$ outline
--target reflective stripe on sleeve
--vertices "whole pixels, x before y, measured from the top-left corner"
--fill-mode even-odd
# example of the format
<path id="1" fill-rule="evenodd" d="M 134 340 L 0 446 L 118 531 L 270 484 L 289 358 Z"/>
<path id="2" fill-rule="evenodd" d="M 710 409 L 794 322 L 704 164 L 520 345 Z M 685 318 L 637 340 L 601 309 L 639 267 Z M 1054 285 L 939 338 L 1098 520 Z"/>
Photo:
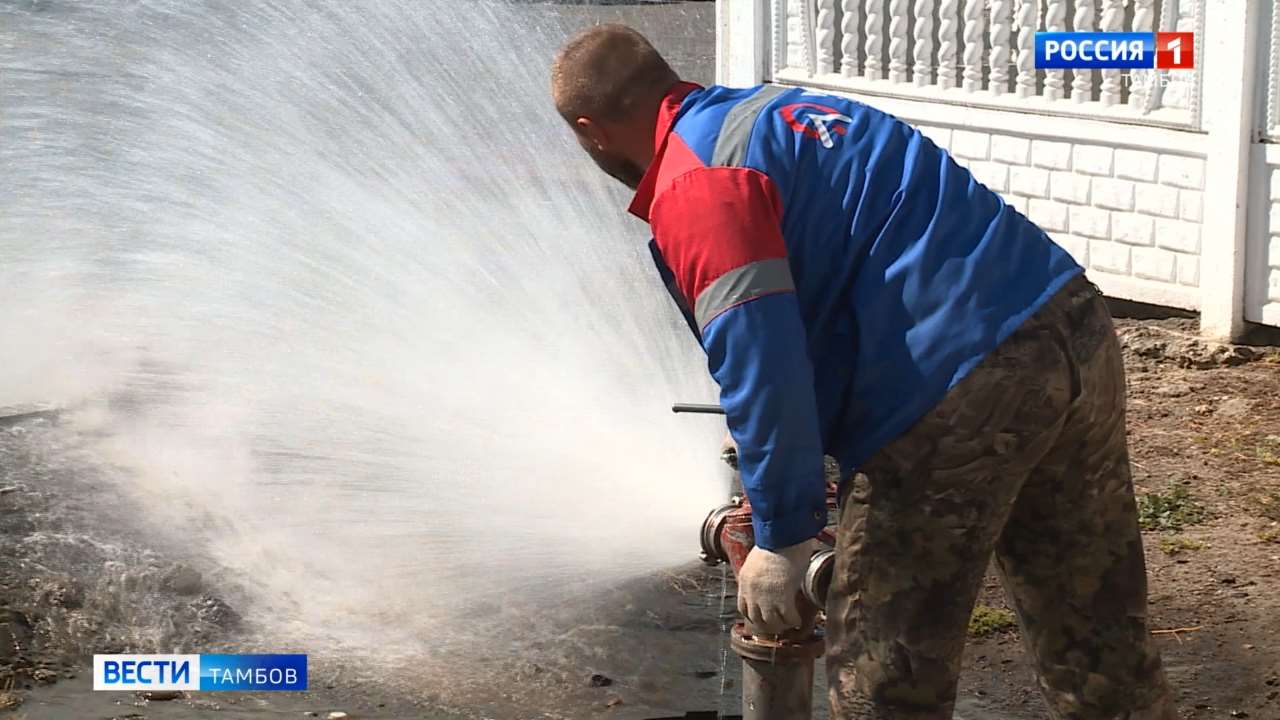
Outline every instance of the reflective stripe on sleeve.
<path id="1" fill-rule="evenodd" d="M 788 262 L 785 258 L 775 258 L 752 262 L 729 271 L 717 278 L 698 295 L 695 304 L 695 318 L 700 329 L 704 328 L 712 319 L 732 307 L 761 296 L 781 292 L 794 291 L 794 284 Z"/>

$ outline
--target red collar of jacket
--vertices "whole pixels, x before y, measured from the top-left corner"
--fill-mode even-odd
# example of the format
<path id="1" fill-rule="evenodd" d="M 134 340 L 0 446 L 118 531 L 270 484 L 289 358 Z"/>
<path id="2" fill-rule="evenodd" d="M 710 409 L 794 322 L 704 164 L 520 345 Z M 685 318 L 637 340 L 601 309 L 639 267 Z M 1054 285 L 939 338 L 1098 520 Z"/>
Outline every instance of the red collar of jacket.
<path id="1" fill-rule="evenodd" d="M 702 88 L 697 83 L 681 82 L 673 86 L 664 97 L 659 106 L 654 144 L 655 150 L 653 159 L 638 187 L 629 208 L 630 213 L 648 222 L 650 210 L 654 197 L 659 171 L 671 131 L 684 99 L 692 92 Z"/>

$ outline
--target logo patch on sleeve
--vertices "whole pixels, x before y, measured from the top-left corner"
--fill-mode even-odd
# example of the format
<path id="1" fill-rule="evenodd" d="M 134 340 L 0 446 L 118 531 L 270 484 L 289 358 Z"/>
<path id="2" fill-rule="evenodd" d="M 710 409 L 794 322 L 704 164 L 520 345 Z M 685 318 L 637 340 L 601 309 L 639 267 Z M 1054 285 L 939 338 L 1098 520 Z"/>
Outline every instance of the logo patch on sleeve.
<path id="1" fill-rule="evenodd" d="M 834 148 L 835 136 L 844 136 L 853 120 L 832 107 L 813 103 L 796 103 L 781 107 L 778 112 L 790 128 L 804 136 L 819 140 L 825 148 Z"/>

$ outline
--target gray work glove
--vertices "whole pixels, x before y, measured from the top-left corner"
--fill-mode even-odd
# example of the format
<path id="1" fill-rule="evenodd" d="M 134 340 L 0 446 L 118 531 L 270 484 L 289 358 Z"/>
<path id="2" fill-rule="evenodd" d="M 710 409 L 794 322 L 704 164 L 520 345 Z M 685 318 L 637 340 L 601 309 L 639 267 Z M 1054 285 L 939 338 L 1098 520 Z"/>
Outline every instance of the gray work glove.
<path id="1" fill-rule="evenodd" d="M 816 541 L 810 540 L 773 551 L 756 546 L 750 551 L 740 570 L 738 580 L 738 609 L 761 633 L 779 634 L 788 629 L 799 627 L 802 621 L 797 604 L 797 597 L 811 556 L 815 550 Z"/>

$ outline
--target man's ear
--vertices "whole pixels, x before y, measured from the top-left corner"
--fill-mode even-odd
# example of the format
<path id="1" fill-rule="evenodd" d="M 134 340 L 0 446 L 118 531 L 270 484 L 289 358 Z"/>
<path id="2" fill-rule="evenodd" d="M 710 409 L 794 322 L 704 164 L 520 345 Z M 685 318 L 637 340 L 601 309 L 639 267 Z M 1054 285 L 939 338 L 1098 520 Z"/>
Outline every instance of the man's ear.
<path id="1" fill-rule="evenodd" d="M 610 144 L 609 136 L 606 130 L 598 123 L 589 117 L 581 116 L 574 121 L 574 126 L 576 131 L 598 149 L 603 150 L 607 149 Z"/>

